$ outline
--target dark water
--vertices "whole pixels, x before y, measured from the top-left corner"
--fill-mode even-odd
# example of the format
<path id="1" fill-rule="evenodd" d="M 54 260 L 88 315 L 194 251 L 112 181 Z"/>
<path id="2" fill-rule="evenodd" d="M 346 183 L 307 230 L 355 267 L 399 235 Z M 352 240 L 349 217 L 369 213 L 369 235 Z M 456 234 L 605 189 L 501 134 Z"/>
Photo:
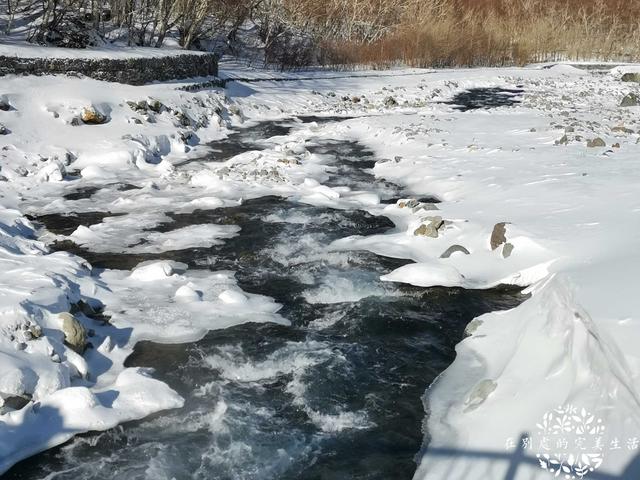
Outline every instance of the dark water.
<path id="1" fill-rule="evenodd" d="M 156 257 L 177 259 L 199 269 L 232 269 L 244 291 L 269 295 L 284 306 L 280 312 L 292 325 L 247 324 L 209 333 L 199 342 L 178 345 L 138 344 L 127 365 L 155 368 L 155 377 L 166 382 L 187 400 L 183 409 L 166 412 L 103 433 L 82 435 L 67 444 L 24 461 L 6 474 L 5 479 L 293 479 L 411 479 L 424 436 L 421 428 L 425 413 L 421 398 L 427 386 L 451 363 L 466 324 L 481 313 L 514 307 L 524 299 L 516 288 L 475 291 L 452 288 L 420 288 L 383 283 L 378 277 L 407 262 L 358 251 L 332 251 L 331 241 L 348 236 L 384 233 L 394 227 L 388 219 L 363 212 L 314 207 L 277 197 L 262 197 L 235 207 L 198 211 L 188 214 L 168 214 L 171 220 L 156 229 L 165 232 L 193 224 L 216 223 L 241 225 L 239 236 L 221 246 L 164 253 Z M 367 170 L 372 167 L 372 155 L 356 143 L 318 141 L 317 151 L 337 159 L 330 185 L 366 186 L 384 196 L 401 194 L 393 184 L 375 180 Z M 147 256 L 78 252 L 100 267 L 130 268 Z M 68 229 L 67 219 L 58 227 L 54 218 L 48 216 L 49 228 Z"/>
<path id="2" fill-rule="evenodd" d="M 310 115 L 306 116 L 300 116 L 295 119 L 290 119 L 258 122 L 248 127 L 239 127 L 233 128 L 231 133 L 225 138 L 211 143 L 212 153 L 205 159 L 208 161 L 223 162 L 235 156 L 250 150 L 262 150 L 266 148 L 270 145 L 267 139 L 278 136 L 283 136 L 289 134 L 296 125 L 314 122 L 320 124 L 328 123 L 346 120 L 354 117 L 338 116 L 325 116 Z M 179 164 L 179 166 L 184 166 L 194 162 L 198 162 L 204 160 L 200 158 L 188 160 Z"/>
<path id="3" fill-rule="evenodd" d="M 524 92 L 522 88 L 513 88 L 513 89 L 498 87 L 490 88 L 474 88 L 458 93 L 450 100 L 443 103 L 454 105 L 455 110 L 465 111 L 481 109 L 489 109 L 516 105 L 521 103 L 521 97 Z"/>

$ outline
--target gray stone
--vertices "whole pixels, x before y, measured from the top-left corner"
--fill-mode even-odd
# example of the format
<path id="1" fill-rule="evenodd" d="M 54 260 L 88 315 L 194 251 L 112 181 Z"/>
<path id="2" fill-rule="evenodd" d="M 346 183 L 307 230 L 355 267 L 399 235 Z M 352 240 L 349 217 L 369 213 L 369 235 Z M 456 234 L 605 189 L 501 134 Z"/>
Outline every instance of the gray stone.
<path id="1" fill-rule="evenodd" d="M 640 73 L 636 72 L 629 72 L 622 75 L 621 80 L 624 82 L 631 82 L 640 83 Z"/>
<path id="2" fill-rule="evenodd" d="M 508 258 L 512 253 L 514 249 L 514 248 L 513 244 L 509 243 L 505 243 L 502 250 L 502 254 L 503 258 Z"/>
<path id="3" fill-rule="evenodd" d="M 441 258 L 450 258 L 451 255 L 455 253 L 460 252 L 466 255 L 469 255 L 470 253 L 466 248 L 460 245 L 452 245 L 445 252 L 444 251 L 440 257 Z"/>
<path id="4" fill-rule="evenodd" d="M 606 147 L 606 143 L 602 138 L 598 137 L 596 138 L 587 140 L 587 147 L 589 148 L 593 148 Z"/>
<path id="5" fill-rule="evenodd" d="M 82 355 L 86 347 L 86 340 L 87 336 L 84 327 L 71 313 L 65 312 L 58 315 L 63 320 L 62 329 L 65 336 L 65 341 L 71 349 Z"/>
<path id="6" fill-rule="evenodd" d="M 495 250 L 502 244 L 506 243 L 506 226 L 507 222 L 500 222 L 495 225 L 492 232 L 491 236 L 490 241 L 491 250 Z"/>
<path id="7" fill-rule="evenodd" d="M 556 140 L 555 143 L 557 145 L 567 145 L 569 141 L 567 135 L 563 135 L 560 139 Z"/>
<path id="8" fill-rule="evenodd" d="M 9 129 L 8 129 L 2 124 L 0 124 L 0 135 L 6 135 L 10 133 Z"/>
<path id="9" fill-rule="evenodd" d="M 6 100 L 0 99 L 0 111 L 7 111 L 11 110 L 12 107 L 11 106 Z"/>
<path id="10" fill-rule="evenodd" d="M 622 100 L 620 104 L 620 107 L 632 107 L 640 105 L 640 98 L 634 93 L 628 93 Z"/>
<path id="11" fill-rule="evenodd" d="M 444 224 L 442 217 L 437 216 L 433 217 L 427 217 L 423 220 L 427 222 L 424 223 L 414 231 L 414 235 L 419 236 L 426 236 L 432 238 L 438 238 L 438 231 Z"/>

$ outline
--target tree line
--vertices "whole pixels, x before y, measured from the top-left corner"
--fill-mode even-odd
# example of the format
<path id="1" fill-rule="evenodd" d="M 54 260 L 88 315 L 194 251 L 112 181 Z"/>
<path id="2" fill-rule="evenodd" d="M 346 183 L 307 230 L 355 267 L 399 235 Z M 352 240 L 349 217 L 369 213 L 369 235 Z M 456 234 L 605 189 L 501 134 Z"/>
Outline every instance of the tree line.
<path id="1" fill-rule="evenodd" d="M 613 59 L 638 60 L 640 56 L 640 2 L 624 0 L 5 0 L 4 11 L 0 11 L 1 31 L 6 35 L 21 35 L 33 43 L 73 47 L 81 47 L 116 41 L 137 46 L 162 47 L 171 38 L 187 49 L 219 49 L 226 53 L 245 55 L 250 49 L 238 39 L 249 32 L 266 63 L 290 67 L 318 64 L 346 65 L 363 64 L 384 66 L 397 63 L 419 66 L 465 66 L 519 64 L 535 61 L 570 59 Z"/>

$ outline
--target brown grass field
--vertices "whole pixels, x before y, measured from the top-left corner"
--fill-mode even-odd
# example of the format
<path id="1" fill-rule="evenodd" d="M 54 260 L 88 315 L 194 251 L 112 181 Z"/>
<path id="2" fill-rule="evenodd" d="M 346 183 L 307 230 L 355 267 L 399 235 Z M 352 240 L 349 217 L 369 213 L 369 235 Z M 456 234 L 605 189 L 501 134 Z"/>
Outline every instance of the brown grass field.
<path id="1" fill-rule="evenodd" d="M 374 0 L 349 2 L 349 8 L 360 23 L 367 18 L 378 26 L 378 34 L 365 38 L 354 35 L 343 38 L 336 36 L 324 41 L 323 46 L 328 55 L 328 64 L 366 64 L 382 67 L 398 63 L 419 67 L 487 66 L 520 65 L 533 62 L 567 60 L 595 60 L 640 61 L 640 0 L 400 0 L 394 1 Z M 311 11 L 326 22 L 339 13 L 342 17 L 332 19 L 345 25 L 345 19 L 344 0 L 330 0 L 312 9 L 313 0 L 306 0 L 307 14 Z"/>

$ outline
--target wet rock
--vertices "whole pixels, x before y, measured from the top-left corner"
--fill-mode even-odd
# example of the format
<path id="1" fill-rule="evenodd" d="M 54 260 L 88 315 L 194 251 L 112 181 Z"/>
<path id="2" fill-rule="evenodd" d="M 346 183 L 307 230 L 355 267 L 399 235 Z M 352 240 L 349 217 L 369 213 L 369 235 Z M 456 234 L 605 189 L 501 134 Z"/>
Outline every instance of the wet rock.
<path id="1" fill-rule="evenodd" d="M 384 105 L 387 107 L 393 107 L 398 105 L 398 103 L 396 99 L 392 96 L 389 96 L 384 99 Z"/>
<path id="2" fill-rule="evenodd" d="M 593 148 L 606 147 L 606 143 L 602 138 L 598 137 L 595 137 L 597 138 L 587 140 L 587 147 L 589 148 Z"/>
<path id="3" fill-rule="evenodd" d="M 623 74 L 621 78 L 621 81 L 626 82 L 631 82 L 640 83 L 640 72 L 630 72 Z"/>
<path id="4" fill-rule="evenodd" d="M 81 117 L 80 117 L 83 123 L 91 125 L 98 125 L 106 123 L 108 119 L 107 116 L 98 111 L 95 107 L 91 106 L 92 107 L 86 107 L 82 110 Z"/>
<path id="5" fill-rule="evenodd" d="M 426 236 L 432 238 L 438 238 L 438 231 L 444 224 L 442 217 L 438 216 L 432 217 L 426 217 L 424 220 L 428 223 L 424 223 L 414 231 L 414 235 L 419 236 Z"/>
<path id="6" fill-rule="evenodd" d="M 506 226 L 507 222 L 500 222 L 495 225 L 492 232 L 491 236 L 490 241 L 491 250 L 495 250 L 502 244 L 506 243 Z"/>
<path id="7" fill-rule="evenodd" d="M 9 129 L 8 129 L 2 124 L 0 124 L 0 135 L 6 135 L 10 133 Z"/>
<path id="8" fill-rule="evenodd" d="M 0 111 L 8 111 L 12 109 L 12 108 L 9 102 L 3 99 L 0 99 Z"/>
<path id="9" fill-rule="evenodd" d="M 462 253 L 466 255 L 469 255 L 470 253 L 466 248 L 460 245 L 452 245 L 446 250 L 442 254 L 439 258 L 450 258 L 451 255 L 458 252 Z"/>
<path id="10" fill-rule="evenodd" d="M 65 341 L 69 347 L 73 349 L 77 353 L 82 354 L 86 347 L 86 340 L 87 336 L 84 327 L 71 313 L 65 312 L 59 315 L 63 322 L 62 329 L 65 336 Z"/>
<path id="11" fill-rule="evenodd" d="M 505 243 L 503 248 L 502 250 L 502 254 L 503 258 L 508 258 L 512 253 L 514 249 L 514 248 L 513 244 L 509 243 Z"/>
<path id="12" fill-rule="evenodd" d="M 620 107 L 632 107 L 640 105 L 640 98 L 634 93 L 628 93 L 622 100 L 620 104 Z"/>

